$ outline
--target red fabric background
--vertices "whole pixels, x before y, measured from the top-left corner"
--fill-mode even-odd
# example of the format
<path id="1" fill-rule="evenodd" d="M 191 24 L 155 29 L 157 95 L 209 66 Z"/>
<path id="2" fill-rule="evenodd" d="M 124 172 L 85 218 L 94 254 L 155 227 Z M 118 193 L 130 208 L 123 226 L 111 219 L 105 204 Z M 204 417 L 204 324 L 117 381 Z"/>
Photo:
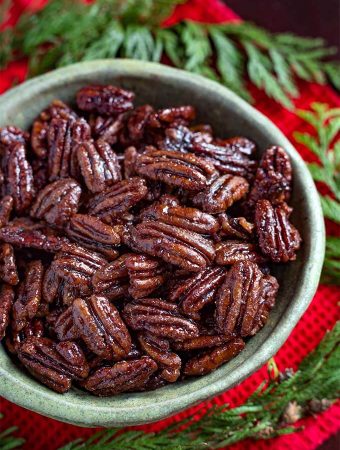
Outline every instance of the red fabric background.
<path id="1" fill-rule="evenodd" d="M 328 286 L 320 285 L 311 305 L 285 344 L 277 354 L 276 361 L 281 369 L 288 367 L 296 368 L 303 357 L 309 353 L 320 341 L 326 330 L 331 329 L 338 317 L 337 303 L 340 299 L 340 289 Z M 90 436 L 94 429 L 84 429 L 58 422 L 27 411 L 3 399 L 1 399 L 1 411 L 6 416 L 1 422 L 2 427 L 17 425 L 20 429 L 20 433 L 27 441 L 25 449 L 36 450 L 54 450 L 63 444 L 76 438 Z M 312 450 L 340 428 L 340 406 L 334 405 L 331 409 L 316 418 L 303 419 L 304 431 L 268 441 L 253 441 L 243 442 L 233 446 L 234 450 L 263 450 L 267 449 L 284 450 L 296 449 L 303 450 Z M 239 19 L 233 12 L 217 0 L 191 0 L 186 4 L 177 8 L 174 14 L 165 24 L 171 24 L 186 18 L 202 21 L 220 22 Z M 267 374 L 264 366 L 240 385 L 208 402 L 197 406 L 165 421 L 143 427 L 147 430 L 156 430 L 176 419 L 185 417 L 189 414 L 204 410 L 213 404 L 229 404 L 233 406 L 241 404 L 254 390 Z M 285 134 L 289 139 L 293 140 L 292 133 L 297 129 L 304 131 L 310 129 L 295 114 L 284 109 L 253 87 L 252 92 L 256 101 L 255 106 L 272 120 Z M 340 99 L 331 88 L 314 84 L 300 83 L 301 95 L 295 103 L 298 108 L 308 108 L 313 101 L 325 102 L 332 106 L 340 106 Z M 12 64 L 6 71 L 0 72 L 0 93 L 9 88 L 13 80 L 22 81 L 26 73 L 25 62 Z M 36 5 L 42 1 L 16 0 L 11 16 L 11 23 L 30 2 Z M 296 146 L 306 161 L 313 157 L 302 146 Z M 333 225 L 330 229 L 332 233 L 338 233 L 340 229 Z"/>

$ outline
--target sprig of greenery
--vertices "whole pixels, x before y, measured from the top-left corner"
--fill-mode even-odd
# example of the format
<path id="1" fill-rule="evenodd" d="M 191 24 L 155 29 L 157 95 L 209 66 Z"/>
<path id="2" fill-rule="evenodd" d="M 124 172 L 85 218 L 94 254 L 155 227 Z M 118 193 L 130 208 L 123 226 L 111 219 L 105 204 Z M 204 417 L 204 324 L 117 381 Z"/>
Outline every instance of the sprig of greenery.
<path id="1" fill-rule="evenodd" d="M 17 427 L 11 427 L 1 432 L 0 433 L 0 450 L 10 450 L 14 449 L 19 448 L 24 444 L 25 440 L 21 438 L 16 437 L 14 433 L 17 431 Z M 0 414 L 0 421 L 3 417 L 2 413 Z"/>
<path id="2" fill-rule="evenodd" d="M 86 4 L 79 0 L 50 0 L 45 8 L 37 12 L 24 14 L 17 25 L 0 34 L 0 68 L 15 59 L 25 56 L 29 58 L 29 74 L 33 76 L 54 68 L 85 60 L 120 57 L 154 61 L 160 61 L 165 54 L 175 66 L 209 77 L 222 83 L 250 102 L 251 96 L 246 86 L 247 79 L 272 98 L 288 108 L 293 108 L 292 98 L 299 95 L 296 78 L 323 83 L 328 79 L 340 90 L 340 63 L 328 61 L 328 57 L 335 52 L 335 48 L 326 48 L 323 39 L 304 38 L 290 34 L 273 34 L 250 23 L 205 24 L 187 21 L 165 29 L 161 25 L 163 19 L 169 15 L 173 7 L 185 0 L 98 0 L 94 3 Z"/>

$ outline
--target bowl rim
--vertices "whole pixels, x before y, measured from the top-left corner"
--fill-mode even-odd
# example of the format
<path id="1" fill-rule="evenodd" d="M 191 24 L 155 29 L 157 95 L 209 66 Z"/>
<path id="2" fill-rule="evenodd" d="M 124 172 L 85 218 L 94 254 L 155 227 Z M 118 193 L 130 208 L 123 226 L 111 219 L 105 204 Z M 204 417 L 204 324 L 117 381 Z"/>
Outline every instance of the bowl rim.
<path id="1" fill-rule="evenodd" d="M 146 406 L 148 393 L 120 395 L 126 402 L 126 407 L 101 404 L 96 401 L 89 401 L 84 409 L 83 401 L 55 393 L 37 382 L 30 384 L 19 373 L 19 369 L 12 371 L 5 365 L 0 367 L 0 395 L 23 407 L 58 420 L 83 426 L 115 426 L 132 425 L 153 422 L 167 417 L 227 390 L 239 383 L 264 364 L 284 343 L 311 301 L 317 288 L 323 263 L 325 243 L 324 221 L 318 194 L 310 174 L 302 158 L 281 131 L 265 116 L 224 86 L 198 75 L 156 63 L 124 59 L 108 59 L 77 63 L 29 80 L 0 96 L 0 110 L 13 101 L 19 102 L 47 88 L 57 87 L 64 80 L 102 72 L 123 75 L 165 77 L 176 81 L 189 83 L 199 88 L 203 86 L 213 91 L 234 107 L 253 119 L 258 127 L 264 127 L 278 137 L 279 145 L 283 146 L 290 155 L 308 193 L 308 200 L 306 204 L 310 226 L 314 234 L 311 240 L 309 257 L 304 265 L 302 280 L 294 297 L 294 305 L 288 305 L 283 316 L 263 343 L 253 353 L 249 359 L 240 362 L 235 357 L 233 371 L 225 378 L 221 377 L 209 384 L 209 375 L 202 377 L 206 382 L 194 391 L 186 390 L 183 382 L 180 397 L 171 394 L 166 400 L 160 396 L 158 403 Z M 133 402 L 137 397 L 141 398 L 141 402 Z M 270 338 L 271 346 L 265 345 Z M 85 394 L 86 399 L 93 397 Z"/>

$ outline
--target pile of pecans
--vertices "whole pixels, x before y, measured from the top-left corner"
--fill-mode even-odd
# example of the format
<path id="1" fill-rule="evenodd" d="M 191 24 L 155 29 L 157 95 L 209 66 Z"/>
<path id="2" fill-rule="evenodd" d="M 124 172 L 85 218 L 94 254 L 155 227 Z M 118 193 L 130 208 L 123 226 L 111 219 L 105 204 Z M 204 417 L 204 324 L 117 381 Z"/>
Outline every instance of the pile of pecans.
<path id="1" fill-rule="evenodd" d="M 273 307 L 279 286 L 276 278 L 270 275 L 270 264 L 294 261 L 301 240 L 298 232 L 289 220 L 291 209 L 287 204 L 291 193 L 292 170 L 289 158 L 282 148 L 274 146 L 265 151 L 260 161 L 256 161 L 256 145 L 242 136 L 225 139 L 214 138 L 210 125 L 192 125 L 196 110 L 190 105 L 157 110 L 148 105 L 133 107 L 134 93 L 112 86 L 88 86 L 78 90 L 75 110 L 57 99 L 36 118 L 29 133 L 10 125 L 0 130 L 0 148 L 2 160 L 0 218 L 0 335 L 7 349 L 32 376 L 55 391 L 65 393 L 74 384 L 96 395 L 109 396 L 124 392 L 150 390 L 184 378 L 207 374 L 235 356 L 244 348 L 244 340 L 254 335 L 264 326 Z"/>

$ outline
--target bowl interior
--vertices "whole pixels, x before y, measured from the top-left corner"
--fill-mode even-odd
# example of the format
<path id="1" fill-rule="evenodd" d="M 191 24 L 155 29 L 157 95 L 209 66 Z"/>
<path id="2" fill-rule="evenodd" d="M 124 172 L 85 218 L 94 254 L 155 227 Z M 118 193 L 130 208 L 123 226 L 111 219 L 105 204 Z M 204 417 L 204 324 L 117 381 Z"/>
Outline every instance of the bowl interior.
<path id="1" fill-rule="evenodd" d="M 197 122 L 208 123 L 213 126 L 216 135 L 223 137 L 239 135 L 245 136 L 257 142 L 260 154 L 269 146 L 275 144 L 283 146 L 290 155 L 294 168 L 294 185 L 291 203 L 295 209 L 291 220 L 298 228 L 304 240 L 296 261 L 286 265 L 276 266 L 275 273 L 281 285 L 276 305 L 265 327 L 256 336 L 249 340 L 244 350 L 239 356 L 207 376 L 170 385 L 155 391 L 144 393 L 123 394 L 110 398 L 96 398 L 75 388 L 65 395 L 57 394 L 44 387 L 18 368 L 1 347 L 0 350 L 0 394 L 18 404 L 57 419 L 85 426 L 103 426 L 140 424 L 160 419 L 230 388 L 252 373 L 273 355 L 284 342 L 311 300 L 318 283 L 323 258 L 324 238 L 323 219 L 316 190 L 309 174 L 298 154 L 278 129 L 267 119 L 231 92 L 217 84 L 197 76 L 156 64 L 115 60 L 77 64 L 54 72 L 26 83 L 0 97 L 0 126 L 12 124 L 28 129 L 36 115 L 55 98 L 72 103 L 76 90 L 87 84 L 108 83 L 136 91 L 136 104 L 149 103 L 157 107 L 188 104 L 194 105 L 198 112 Z"/>

